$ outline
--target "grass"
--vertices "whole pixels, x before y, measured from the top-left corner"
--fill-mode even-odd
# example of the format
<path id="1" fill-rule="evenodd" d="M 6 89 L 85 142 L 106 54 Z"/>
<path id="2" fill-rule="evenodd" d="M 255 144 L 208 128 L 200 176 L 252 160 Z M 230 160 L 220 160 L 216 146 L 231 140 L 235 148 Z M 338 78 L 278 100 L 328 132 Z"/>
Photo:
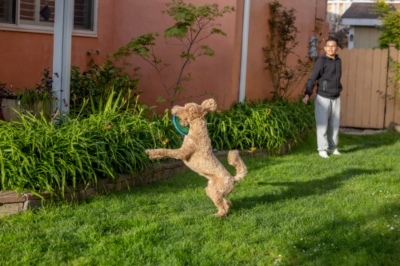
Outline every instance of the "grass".
<path id="1" fill-rule="evenodd" d="M 242 182 L 238 183 L 229 198 L 233 204 L 228 217 L 213 218 L 216 209 L 205 193 L 206 180 L 192 172 L 178 175 L 171 179 L 146 186 L 133 188 L 129 191 L 95 197 L 85 202 L 48 206 L 36 212 L 30 212 L 0 219 L 0 265 L 245 265 L 400 265 L 400 143 L 398 133 L 388 132 L 374 135 L 340 135 L 340 149 L 343 155 L 324 159 L 317 156 L 315 135 L 310 135 L 295 149 L 282 156 L 244 159 L 250 172 Z"/>

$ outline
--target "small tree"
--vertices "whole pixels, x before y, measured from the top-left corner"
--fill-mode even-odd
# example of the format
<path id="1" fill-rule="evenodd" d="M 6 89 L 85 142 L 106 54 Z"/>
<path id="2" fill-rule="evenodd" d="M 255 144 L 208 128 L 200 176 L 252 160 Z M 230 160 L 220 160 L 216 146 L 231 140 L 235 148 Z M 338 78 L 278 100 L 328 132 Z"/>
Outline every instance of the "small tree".
<path id="1" fill-rule="evenodd" d="M 306 58 L 302 60 L 297 54 L 293 52 L 295 47 L 298 45 L 297 36 L 299 32 L 295 24 L 296 17 L 295 14 L 295 9 L 292 8 L 288 10 L 281 5 L 278 1 L 275 1 L 270 4 L 270 13 L 271 17 L 268 21 L 270 32 L 267 36 L 268 46 L 263 48 L 265 62 L 267 65 L 265 69 L 269 70 L 272 81 L 273 89 L 273 98 L 276 99 L 282 98 L 286 99 L 291 95 L 298 84 L 308 72 L 311 66 L 310 60 Z M 289 55 L 294 55 L 297 59 L 297 64 L 293 66 L 289 66 L 287 62 Z"/>
<path id="2" fill-rule="evenodd" d="M 400 12 L 392 8 L 392 6 L 388 4 L 383 0 L 377 0 L 376 8 L 376 12 L 380 15 L 379 18 L 382 22 L 382 25 L 380 26 L 381 34 L 378 40 L 380 48 L 388 48 L 390 44 L 395 44 L 397 49 L 400 49 Z"/>
<path id="3" fill-rule="evenodd" d="M 381 34 L 378 40 L 380 48 L 389 48 L 389 44 L 396 44 L 396 49 L 400 49 L 400 13 L 396 10 L 389 4 L 382 0 L 377 0 L 375 12 L 379 14 L 379 18 L 382 22 L 382 25 L 380 26 Z M 400 62 L 392 58 L 389 58 L 389 70 L 395 75 L 391 80 L 395 85 L 397 94 L 399 92 L 399 88 L 398 84 L 400 80 Z M 395 97 L 392 95 L 387 95 L 380 91 L 377 92 L 383 97 L 388 97 L 388 99 L 392 99 Z"/>
<path id="4" fill-rule="evenodd" d="M 186 81 L 192 80 L 191 74 L 184 71 L 187 65 L 196 60 L 200 55 L 214 56 L 214 50 L 206 44 L 200 45 L 204 40 L 215 34 L 226 36 L 226 33 L 220 29 L 220 25 L 213 23 L 217 18 L 222 17 L 225 13 L 229 13 L 234 11 L 233 7 L 226 6 L 220 10 L 218 4 L 207 4 L 198 7 L 192 4 L 187 4 L 181 0 L 173 0 L 165 5 L 169 8 L 162 12 L 173 18 L 177 22 L 171 27 L 166 29 L 164 33 L 164 39 L 172 38 L 178 41 L 177 45 L 182 47 L 181 52 L 179 55 L 183 60 L 178 72 L 176 79 L 172 84 L 168 84 L 163 73 L 164 68 L 171 65 L 167 63 L 164 63 L 162 59 L 156 55 L 154 51 L 155 41 L 159 34 L 157 33 L 149 33 L 133 39 L 126 45 L 120 48 L 113 56 L 118 59 L 131 54 L 138 55 L 153 67 L 155 68 L 161 79 L 162 85 L 168 96 L 168 100 L 161 97 L 156 101 L 161 102 L 169 101 L 172 106 L 175 101 L 179 100 L 182 92 L 186 91 L 182 83 Z"/>

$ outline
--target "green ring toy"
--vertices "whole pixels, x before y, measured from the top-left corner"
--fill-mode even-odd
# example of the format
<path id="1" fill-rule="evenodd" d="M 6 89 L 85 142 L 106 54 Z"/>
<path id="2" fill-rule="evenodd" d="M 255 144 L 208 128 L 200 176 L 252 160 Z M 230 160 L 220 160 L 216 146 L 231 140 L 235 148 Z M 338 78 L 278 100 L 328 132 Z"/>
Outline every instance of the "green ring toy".
<path id="1" fill-rule="evenodd" d="M 174 115 L 173 118 L 173 122 L 175 127 L 179 133 L 183 135 L 187 135 L 189 131 L 189 126 L 185 126 L 187 127 L 181 125 L 180 122 L 179 118 L 178 117 Z"/>

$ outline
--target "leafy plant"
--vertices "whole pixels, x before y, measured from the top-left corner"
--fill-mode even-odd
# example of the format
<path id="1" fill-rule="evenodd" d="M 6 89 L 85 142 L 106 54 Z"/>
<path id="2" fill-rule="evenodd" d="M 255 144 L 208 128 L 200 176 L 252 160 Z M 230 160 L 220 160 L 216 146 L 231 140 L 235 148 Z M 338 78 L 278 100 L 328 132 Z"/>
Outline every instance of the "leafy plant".
<path id="1" fill-rule="evenodd" d="M 0 122 L 0 190 L 9 190 L 39 192 L 47 191 L 51 193 L 63 192 L 70 186 L 94 184 L 101 178 L 114 178 L 123 173 L 133 173 L 146 169 L 150 161 L 144 152 L 145 148 L 155 148 L 159 147 L 180 148 L 183 138 L 175 129 L 168 110 L 161 116 L 155 115 L 149 119 L 146 112 L 138 102 L 130 102 L 119 93 L 111 92 L 103 107 L 98 112 L 88 115 L 79 113 L 73 118 L 67 116 L 58 123 L 54 123 L 43 116 L 38 120 L 30 114 L 21 114 L 21 121 Z M 297 139 L 300 133 L 314 126 L 312 106 L 299 102 L 278 101 L 276 102 L 250 102 L 235 105 L 231 110 L 215 112 L 207 115 L 209 133 L 214 149 L 225 150 L 236 148 L 253 150 L 267 148 L 271 153 L 279 151 L 287 142 L 289 138 Z"/>
<path id="2" fill-rule="evenodd" d="M 397 10 L 393 9 L 391 5 L 381 0 L 377 0 L 375 12 L 379 14 L 382 21 L 382 25 L 380 26 L 381 34 L 378 40 L 380 48 L 388 48 L 390 44 L 396 44 L 396 49 L 400 49 L 400 39 L 399 35 L 400 19 L 400 14 Z M 393 58 L 389 56 L 389 70 L 393 76 L 389 77 L 391 83 L 394 84 L 396 93 L 399 93 L 400 91 L 398 82 L 400 81 L 400 62 Z M 391 100 L 395 99 L 395 95 L 390 95 L 378 90 L 377 92 L 381 97 Z"/>
<path id="3" fill-rule="evenodd" d="M 109 96 L 112 94 L 116 97 L 121 94 L 124 97 L 129 97 L 128 102 L 132 101 L 141 92 L 136 90 L 139 79 L 134 77 L 138 77 L 137 68 L 133 69 L 133 74 L 126 73 L 126 63 L 122 66 L 118 66 L 116 62 L 108 59 L 100 65 L 96 64 L 92 60 L 90 69 L 81 73 L 80 72 L 80 68 L 74 65 L 71 70 L 71 92 L 70 103 L 72 115 L 79 113 L 87 115 L 94 113 L 102 109 Z"/>
<path id="4" fill-rule="evenodd" d="M 273 89 L 273 99 L 277 99 L 281 98 L 286 99 L 291 95 L 298 85 L 299 83 L 309 71 L 311 67 L 311 62 L 308 58 L 302 59 L 294 52 L 294 48 L 298 45 L 297 36 L 299 32 L 295 24 L 296 17 L 295 14 L 295 9 L 291 8 L 288 11 L 279 1 L 275 1 L 270 4 L 270 17 L 268 21 L 270 32 L 267 36 L 268 45 L 263 48 L 266 66 L 265 68 L 269 71 L 271 77 Z M 291 67 L 288 63 L 289 56 L 295 56 L 297 59 L 297 64 Z"/>
<path id="5" fill-rule="evenodd" d="M 7 88 L 7 84 L 5 83 L 0 82 L 0 98 L 15 99 L 16 97 L 16 95 L 14 91 L 12 90 L 8 90 Z M 10 86 L 12 87 L 12 83 Z"/>
<path id="6" fill-rule="evenodd" d="M 381 31 L 381 34 L 378 40 L 380 48 L 388 48 L 390 44 L 395 44 L 397 49 L 400 49 L 400 13 L 396 10 L 389 4 L 382 0 L 377 0 L 376 6 L 376 10 L 375 12 L 379 14 L 382 25 L 378 27 Z"/>
<path id="7" fill-rule="evenodd" d="M 185 72 L 187 65 L 203 55 L 214 56 L 214 50 L 207 45 L 201 43 L 212 35 L 217 34 L 225 36 L 225 32 L 221 30 L 220 25 L 215 24 L 214 21 L 225 14 L 235 11 L 233 7 L 226 6 L 220 10 L 218 4 L 206 4 L 198 7 L 192 4 L 187 4 L 182 0 L 173 0 L 165 5 L 169 8 L 162 13 L 170 16 L 176 23 L 164 31 L 164 38 L 172 38 L 178 41 L 176 45 L 183 47 L 179 55 L 183 60 L 175 80 L 172 84 L 167 84 L 163 71 L 167 67 L 171 65 L 166 63 L 158 56 L 154 52 L 155 41 L 159 34 L 157 33 L 149 33 L 132 39 L 127 45 L 120 47 L 118 51 L 111 56 L 118 59 L 134 54 L 139 56 L 152 66 L 157 72 L 161 79 L 162 85 L 167 95 L 167 99 L 161 97 L 157 98 L 159 102 L 169 101 L 172 106 L 180 97 L 182 93 L 186 91 L 183 82 L 192 80 L 191 74 Z"/>
<path id="8" fill-rule="evenodd" d="M 15 92 L 12 88 L 12 84 L 10 84 L 10 90 L 6 90 L 6 84 L 1 84 L 0 89 L 0 98 L 14 99 L 18 101 L 22 109 L 18 111 L 29 112 L 39 117 L 39 112 L 43 111 L 43 113 L 49 117 L 53 108 L 53 105 L 55 101 L 55 97 L 53 93 L 52 86 L 53 81 L 49 68 L 45 68 L 42 73 L 42 77 L 39 83 L 35 85 L 32 89 L 25 88 L 24 91 L 19 90 Z"/>
<path id="9" fill-rule="evenodd" d="M 0 190 L 8 190 L 40 192 L 47 191 L 51 193 L 62 192 L 69 186 L 75 187 L 79 184 L 96 184 L 98 178 L 115 178 L 121 173 L 133 173 L 145 169 L 149 161 L 143 150 L 156 145 L 170 147 L 178 143 L 177 137 L 168 135 L 172 127 L 172 121 L 168 122 L 168 117 L 161 118 L 162 122 L 149 122 L 140 110 L 140 106 L 131 109 L 120 92 L 116 97 L 115 93 L 111 93 L 102 110 L 87 117 L 78 116 L 72 119 L 67 118 L 58 124 L 43 117 L 39 120 L 29 114 L 21 115 L 21 121 L 4 122 L 0 120 L 0 129 L 2 133 L 0 137 Z M 139 110 L 133 114 L 131 110 Z M 121 111 L 124 106 L 126 111 Z M 163 124 L 163 128 L 158 127 Z"/>
<path id="10" fill-rule="evenodd" d="M 287 143 L 290 138 L 295 140 L 299 137 L 300 133 L 311 129 L 314 125 L 313 111 L 310 105 L 305 105 L 299 101 L 291 102 L 280 99 L 273 102 L 265 101 L 238 103 L 233 106 L 231 110 L 224 111 L 208 114 L 207 120 L 209 132 L 213 147 L 219 150 L 239 149 L 243 150 L 268 149 L 270 153 L 278 152 Z"/>

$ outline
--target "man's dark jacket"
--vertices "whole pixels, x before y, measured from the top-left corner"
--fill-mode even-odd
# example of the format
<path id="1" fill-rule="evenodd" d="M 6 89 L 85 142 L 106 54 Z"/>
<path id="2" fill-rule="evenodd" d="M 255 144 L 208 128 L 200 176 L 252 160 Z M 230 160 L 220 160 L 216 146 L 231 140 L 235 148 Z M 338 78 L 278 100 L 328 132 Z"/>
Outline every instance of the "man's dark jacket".
<path id="1" fill-rule="evenodd" d="M 331 99 L 335 99 L 340 96 L 340 92 L 342 91 L 342 86 L 340 81 L 341 77 L 341 61 L 337 54 L 334 59 L 330 58 L 324 54 L 318 57 L 314 65 L 313 71 L 310 77 L 307 81 L 305 94 L 311 95 L 316 82 L 318 80 L 317 94 L 323 97 Z"/>

